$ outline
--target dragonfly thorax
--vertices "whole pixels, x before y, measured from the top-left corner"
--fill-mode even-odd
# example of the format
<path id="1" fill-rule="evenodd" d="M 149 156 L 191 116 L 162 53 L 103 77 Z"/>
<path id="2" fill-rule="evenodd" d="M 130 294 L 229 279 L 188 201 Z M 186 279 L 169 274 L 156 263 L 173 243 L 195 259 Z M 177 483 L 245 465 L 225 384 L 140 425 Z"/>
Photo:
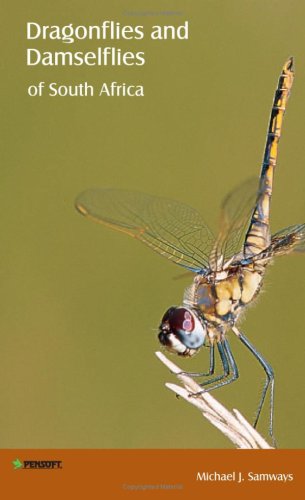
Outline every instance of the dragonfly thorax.
<path id="1" fill-rule="evenodd" d="M 196 276 L 192 285 L 185 290 L 184 299 L 184 305 L 193 309 L 206 321 L 207 325 L 214 328 L 218 326 L 221 331 L 225 331 L 231 328 L 236 322 L 246 306 L 252 302 L 258 294 L 261 288 L 263 276 L 263 270 L 248 266 L 240 266 L 230 270 L 212 273 L 207 276 Z"/>

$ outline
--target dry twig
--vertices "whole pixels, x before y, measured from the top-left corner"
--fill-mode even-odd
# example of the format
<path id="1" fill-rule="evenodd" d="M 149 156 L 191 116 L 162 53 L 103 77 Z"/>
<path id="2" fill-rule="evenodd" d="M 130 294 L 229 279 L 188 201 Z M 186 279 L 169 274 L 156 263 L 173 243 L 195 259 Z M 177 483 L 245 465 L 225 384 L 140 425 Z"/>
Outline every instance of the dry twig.
<path id="1" fill-rule="evenodd" d="M 204 417 L 208 420 L 233 442 L 236 448 L 245 449 L 273 449 L 265 440 L 247 421 L 235 408 L 231 413 L 209 393 L 207 392 L 195 397 L 190 397 L 190 393 L 197 393 L 203 389 L 189 376 L 180 373 L 183 371 L 171 361 L 161 352 L 156 352 L 156 355 L 183 384 L 185 388 L 171 383 L 166 383 L 167 387 L 185 400 L 199 409 L 202 413 Z"/>

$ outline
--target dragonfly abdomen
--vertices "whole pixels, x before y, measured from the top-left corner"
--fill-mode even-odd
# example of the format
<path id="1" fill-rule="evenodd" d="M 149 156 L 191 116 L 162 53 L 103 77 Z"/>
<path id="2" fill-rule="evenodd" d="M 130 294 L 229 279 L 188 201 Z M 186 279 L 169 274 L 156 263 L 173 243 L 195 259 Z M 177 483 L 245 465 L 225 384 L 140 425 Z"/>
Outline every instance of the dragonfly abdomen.
<path id="1" fill-rule="evenodd" d="M 269 228 L 270 218 L 270 208 L 273 185 L 274 172 L 276 167 L 278 152 L 278 146 L 282 128 L 283 118 L 293 81 L 294 77 L 293 64 L 293 60 L 291 57 L 285 64 L 282 71 L 275 94 L 270 118 L 266 143 L 259 185 L 259 194 L 252 216 L 249 228 L 245 238 L 244 249 L 244 253 L 246 257 L 260 253 L 268 247 L 270 243 L 270 232 Z"/>

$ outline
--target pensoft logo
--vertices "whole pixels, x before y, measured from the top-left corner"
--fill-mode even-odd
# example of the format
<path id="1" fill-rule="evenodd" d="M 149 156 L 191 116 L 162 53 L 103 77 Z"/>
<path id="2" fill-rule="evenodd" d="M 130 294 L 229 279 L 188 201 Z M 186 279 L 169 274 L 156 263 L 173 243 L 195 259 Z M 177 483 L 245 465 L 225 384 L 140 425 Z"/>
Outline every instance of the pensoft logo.
<path id="1" fill-rule="evenodd" d="M 21 469 L 21 468 L 26 469 L 62 469 L 62 461 L 56 460 L 41 461 L 33 460 L 28 460 L 20 461 L 18 457 L 16 459 L 12 461 L 13 467 L 14 465 L 14 470 Z"/>

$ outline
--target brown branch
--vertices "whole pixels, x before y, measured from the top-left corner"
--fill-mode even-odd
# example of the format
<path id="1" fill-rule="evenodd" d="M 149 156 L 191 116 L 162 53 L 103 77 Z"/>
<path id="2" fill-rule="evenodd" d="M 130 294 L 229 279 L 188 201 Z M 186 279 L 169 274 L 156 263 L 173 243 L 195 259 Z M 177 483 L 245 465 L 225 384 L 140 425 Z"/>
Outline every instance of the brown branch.
<path id="1" fill-rule="evenodd" d="M 234 409 L 231 413 L 208 392 L 203 393 L 192 398 L 191 394 L 200 392 L 202 389 L 191 377 L 181 373 L 181 369 L 171 361 L 161 352 L 156 352 L 156 356 L 165 364 L 170 371 L 176 375 L 179 380 L 184 386 L 184 388 L 175 384 L 169 383 L 165 383 L 167 387 L 185 400 L 199 409 L 205 418 L 221 431 L 226 437 L 232 441 L 236 448 L 245 449 L 273 449 L 266 441 L 247 421 L 238 410 Z"/>

